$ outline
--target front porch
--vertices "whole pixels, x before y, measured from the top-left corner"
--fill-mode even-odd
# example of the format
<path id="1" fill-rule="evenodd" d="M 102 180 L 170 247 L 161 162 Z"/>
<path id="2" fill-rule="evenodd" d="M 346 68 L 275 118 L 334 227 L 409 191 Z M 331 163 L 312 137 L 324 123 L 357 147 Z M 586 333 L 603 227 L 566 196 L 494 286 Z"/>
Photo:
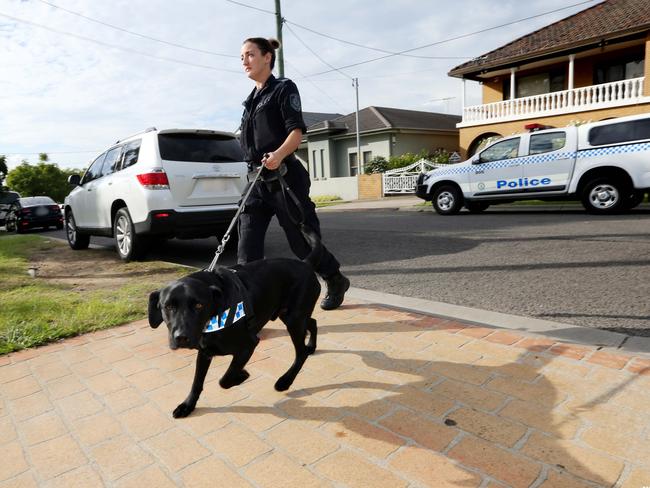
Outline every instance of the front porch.
<path id="1" fill-rule="evenodd" d="M 479 105 L 464 107 L 462 122 L 458 124 L 459 128 L 488 124 L 529 119 L 619 107 L 644 103 L 650 103 L 650 96 L 644 95 L 644 88 L 645 76 L 613 82 L 588 86 L 526 97 Z"/>

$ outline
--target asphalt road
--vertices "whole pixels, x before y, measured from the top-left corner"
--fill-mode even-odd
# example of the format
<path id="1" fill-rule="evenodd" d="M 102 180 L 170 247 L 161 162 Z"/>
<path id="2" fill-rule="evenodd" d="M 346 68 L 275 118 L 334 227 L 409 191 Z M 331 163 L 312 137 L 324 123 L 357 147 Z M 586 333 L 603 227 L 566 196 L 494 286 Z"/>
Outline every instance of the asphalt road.
<path id="1" fill-rule="evenodd" d="M 379 210 L 320 212 L 324 243 L 335 253 L 355 287 L 483 309 L 639 335 L 650 336 L 650 208 L 646 207 L 629 214 L 603 217 L 591 216 L 580 210 L 490 210 L 480 215 L 462 214 L 445 218 L 430 212 Z M 218 243 L 216 238 L 202 240 L 170 240 L 150 255 L 151 257 L 204 268 L 210 262 Z M 278 226 L 272 224 L 266 243 L 267 257 L 291 255 L 284 237 Z M 219 262 L 225 265 L 235 264 L 235 253 L 229 249 Z M 93 238 L 92 243 L 112 245 L 110 240 Z"/>

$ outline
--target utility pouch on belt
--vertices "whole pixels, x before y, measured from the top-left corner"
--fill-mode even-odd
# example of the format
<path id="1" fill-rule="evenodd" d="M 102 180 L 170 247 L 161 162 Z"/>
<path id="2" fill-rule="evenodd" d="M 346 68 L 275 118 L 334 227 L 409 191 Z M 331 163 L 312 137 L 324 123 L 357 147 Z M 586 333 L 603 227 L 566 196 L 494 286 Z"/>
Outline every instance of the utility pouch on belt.
<path id="1" fill-rule="evenodd" d="M 280 189 L 280 186 L 278 182 L 279 176 L 284 176 L 287 172 L 287 167 L 283 161 L 276 170 L 270 170 L 266 168 L 263 169 L 259 178 L 266 184 L 269 191 L 276 191 Z M 248 173 L 248 180 L 252 181 L 257 173 L 257 169 Z"/>

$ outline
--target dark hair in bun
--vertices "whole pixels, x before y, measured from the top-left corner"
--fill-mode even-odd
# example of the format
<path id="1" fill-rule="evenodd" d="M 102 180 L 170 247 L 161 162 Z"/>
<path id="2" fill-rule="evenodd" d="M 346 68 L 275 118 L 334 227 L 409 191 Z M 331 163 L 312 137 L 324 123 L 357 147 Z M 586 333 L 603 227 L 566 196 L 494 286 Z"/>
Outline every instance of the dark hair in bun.
<path id="1" fill-rule="evenodd" d="M 268 39 L 260 37 L 255 37 L 253 38 L 249 38 L 244 41 L 244 44 L 248 42 L 255 44 L 261 51 L 262 55 L 266 55 L 267 53 L 271 53 L 271 58 L 270 67 L 271 71 L 274 67 L 276 57 L 275 52 L 276 49 L 280 48 L 281 44 L 277 39 L 273 38 Z"/>

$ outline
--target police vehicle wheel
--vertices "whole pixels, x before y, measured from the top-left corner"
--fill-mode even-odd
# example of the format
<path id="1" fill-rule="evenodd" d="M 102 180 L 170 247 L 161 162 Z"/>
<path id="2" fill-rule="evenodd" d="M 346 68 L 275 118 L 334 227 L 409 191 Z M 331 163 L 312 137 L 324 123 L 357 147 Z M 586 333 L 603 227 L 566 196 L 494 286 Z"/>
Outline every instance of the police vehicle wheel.
<path id="1" fill-rule="evenodd" d="M 462 206 L 462 195 L 457 187 L 450 185 L 443 185 L 435 190 L 433 194 L 432 203 L 434 210 L 441 215 L 450 215 L 457 214 L 460 210 Z"/>
<path id="2" fill-rule="evenodd" d="M 583 205 L 588 212 L 595 214 L 611 214 L 620 211 L 623 207 L 624 202 L 625 188 L 623 184 L 610 178 L 596 178 L 586 184 L 582 196 L 582 201 Z"/>
<path id="3" fill-rule="evenodd" d="M 117 252 L 119 256 L 123 261 L 127 262 L 139 259 L 143 256 L 147 249 L 147 242 L 143 237 L 137 234 L 129 213 L 127 208 L 122 208 L 117 211 L 114 219 L 113 232 Z"/>
<path id="4" fill-rule="evenodd" d="M 482 212 L 488 208 L 489 207 L 489 203 L 483 202 L 465 202 L 465 206 L 470 213 L 478 213 Z"/>
<path id="5" fill-rule="evenodd" d="M 74 250 L 81 250 L 89 248 L 90 236 L 86 234 L 83 234 L 78 231 L 72 210 L 68 210 L 65 215 L 65 221 L 66 237 L 70 247 Z"/>

